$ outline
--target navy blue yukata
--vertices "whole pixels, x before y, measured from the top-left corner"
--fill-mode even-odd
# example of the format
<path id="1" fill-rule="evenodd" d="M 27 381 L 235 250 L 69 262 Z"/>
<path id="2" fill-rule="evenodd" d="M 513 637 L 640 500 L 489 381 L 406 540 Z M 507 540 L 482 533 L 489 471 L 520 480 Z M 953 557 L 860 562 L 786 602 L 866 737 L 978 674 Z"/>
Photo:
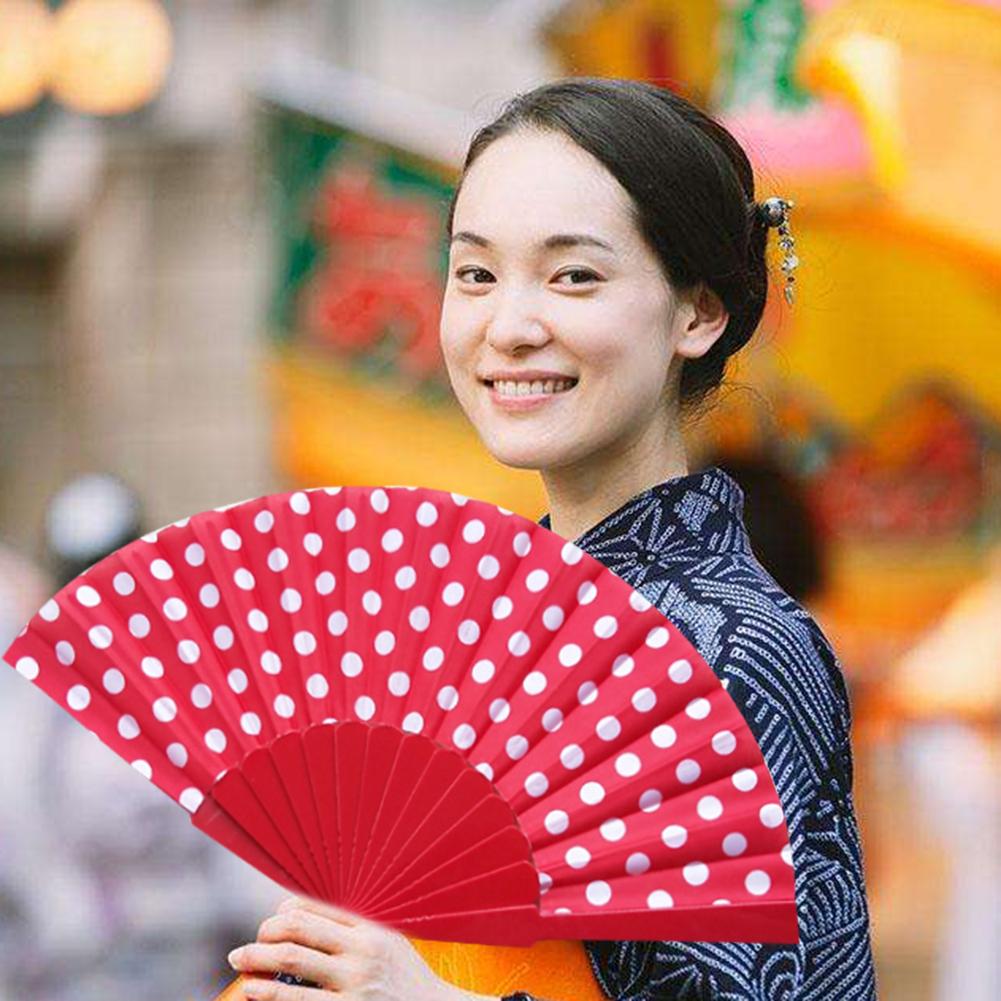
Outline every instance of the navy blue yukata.
<path id="1" fill-rule="evenodd" d="M 798 945 L 687 942 L 583 941 L 591 965 L 603 993 L 616 1001 L 871 1001 L 876 993 L 861 845 L 852 796 L 851 708 L 839 662 L 828 640 L 808 612 L 783 590 L 755 558 L 743 520 L 743 491 L 733 477 L 718 466 L 669 479 L 638 493 L 573 542 L 634 587 L 670 619 L 720 677 L 762 749 L 785 812 L 793 854 L 800 941 Z M 548 512 L 537 523 L 550 529 Z"/>

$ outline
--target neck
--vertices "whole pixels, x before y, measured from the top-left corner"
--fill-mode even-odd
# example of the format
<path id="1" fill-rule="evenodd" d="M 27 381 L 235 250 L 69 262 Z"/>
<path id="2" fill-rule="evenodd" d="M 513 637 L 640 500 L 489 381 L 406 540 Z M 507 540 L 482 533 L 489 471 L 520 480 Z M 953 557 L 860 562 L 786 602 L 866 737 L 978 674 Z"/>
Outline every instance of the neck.
<path id="1" fill-rule="evenodd" d="M 650 487 L 667 479 L 687 475 L 689 471 L 685 444 L 680 429 L 675 426 L 666 436 L 661 425 L 628 443 L 614 442 L 577 463 L 540 470 L 547 494 L 551 530 L 569 540 L 574 540 L 633 497 Z"/>

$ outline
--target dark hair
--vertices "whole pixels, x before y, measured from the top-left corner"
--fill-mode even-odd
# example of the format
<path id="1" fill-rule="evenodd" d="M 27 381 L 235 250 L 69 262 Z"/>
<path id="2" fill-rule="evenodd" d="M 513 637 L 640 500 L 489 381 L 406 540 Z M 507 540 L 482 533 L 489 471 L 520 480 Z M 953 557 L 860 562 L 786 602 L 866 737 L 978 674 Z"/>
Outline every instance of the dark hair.
<path id="1" fill-rule="evenodd" d="M 765 255 L 768 226 L 755 199 L 753 169 L 745 152 L 728 130 L 681 95 L 639 80 L 595 77 L 569 77 L 544 84 L 509 99 L 496 119 L 474 133 L 448 212 L 447 229 L 451 237 L 455 206 L 463 179 L 470 166 L 491 142 L 519 128 L 561 132 L 600 161 L 632 197 L 635 225 L 659 259 L 668 282 L 675 291 L 689 291 L 702 281 L 719 296 L 730 316 L 725 330 L 702 357 L 684 359 L 680 376 L 679 405 L 684 412 L 695 410 L 721 385 L 728 358 L 746 344 L 759 324 L 765 305 L 768 278 Z"/>

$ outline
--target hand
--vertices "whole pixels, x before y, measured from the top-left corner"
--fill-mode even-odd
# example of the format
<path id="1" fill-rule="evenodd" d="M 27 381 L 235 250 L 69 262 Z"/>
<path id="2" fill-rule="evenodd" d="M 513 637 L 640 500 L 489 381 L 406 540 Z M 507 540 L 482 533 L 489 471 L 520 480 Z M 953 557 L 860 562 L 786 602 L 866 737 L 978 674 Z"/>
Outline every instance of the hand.
<path id="1" fill-rule="evenodd" d="M 259 928 L 256 942 L 230 952 L 229 961 L 234 968 L 246 974 L 283 972 L 320 986 L 296 986 L 269 979 L 246 980 L 241 984 L 245 996 L 263 1001 L 445 1001 L 480 1001 L 487 996 L 469 993 L 439 979 L 404 935 L 389 926 L 366 919 L 351 911 L 306 897 L 287 898 Z"/>

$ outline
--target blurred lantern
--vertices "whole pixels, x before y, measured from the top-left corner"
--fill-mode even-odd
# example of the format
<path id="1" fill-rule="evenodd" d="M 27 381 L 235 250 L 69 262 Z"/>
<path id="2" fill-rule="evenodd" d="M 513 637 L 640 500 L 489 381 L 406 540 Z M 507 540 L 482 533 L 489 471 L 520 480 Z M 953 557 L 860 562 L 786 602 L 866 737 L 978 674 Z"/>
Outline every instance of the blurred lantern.
<path id="1" fill-rule="evenodd" d="M 0 115 L 26 110 L 40 99 L 46 87 L 52 35 L 52 17 L 43 0 L 0 0 Z"/>
<path id="2" fill-rule="evenodd" d="M 172 48 L 170 22 L 157 0 L 69 0 L 56 12 L 50 85 L 54 96 L 67 106 L 85 113 L 110 115 L 133 111 L 152 99 L 163 84 L 169 65 Z"/>

